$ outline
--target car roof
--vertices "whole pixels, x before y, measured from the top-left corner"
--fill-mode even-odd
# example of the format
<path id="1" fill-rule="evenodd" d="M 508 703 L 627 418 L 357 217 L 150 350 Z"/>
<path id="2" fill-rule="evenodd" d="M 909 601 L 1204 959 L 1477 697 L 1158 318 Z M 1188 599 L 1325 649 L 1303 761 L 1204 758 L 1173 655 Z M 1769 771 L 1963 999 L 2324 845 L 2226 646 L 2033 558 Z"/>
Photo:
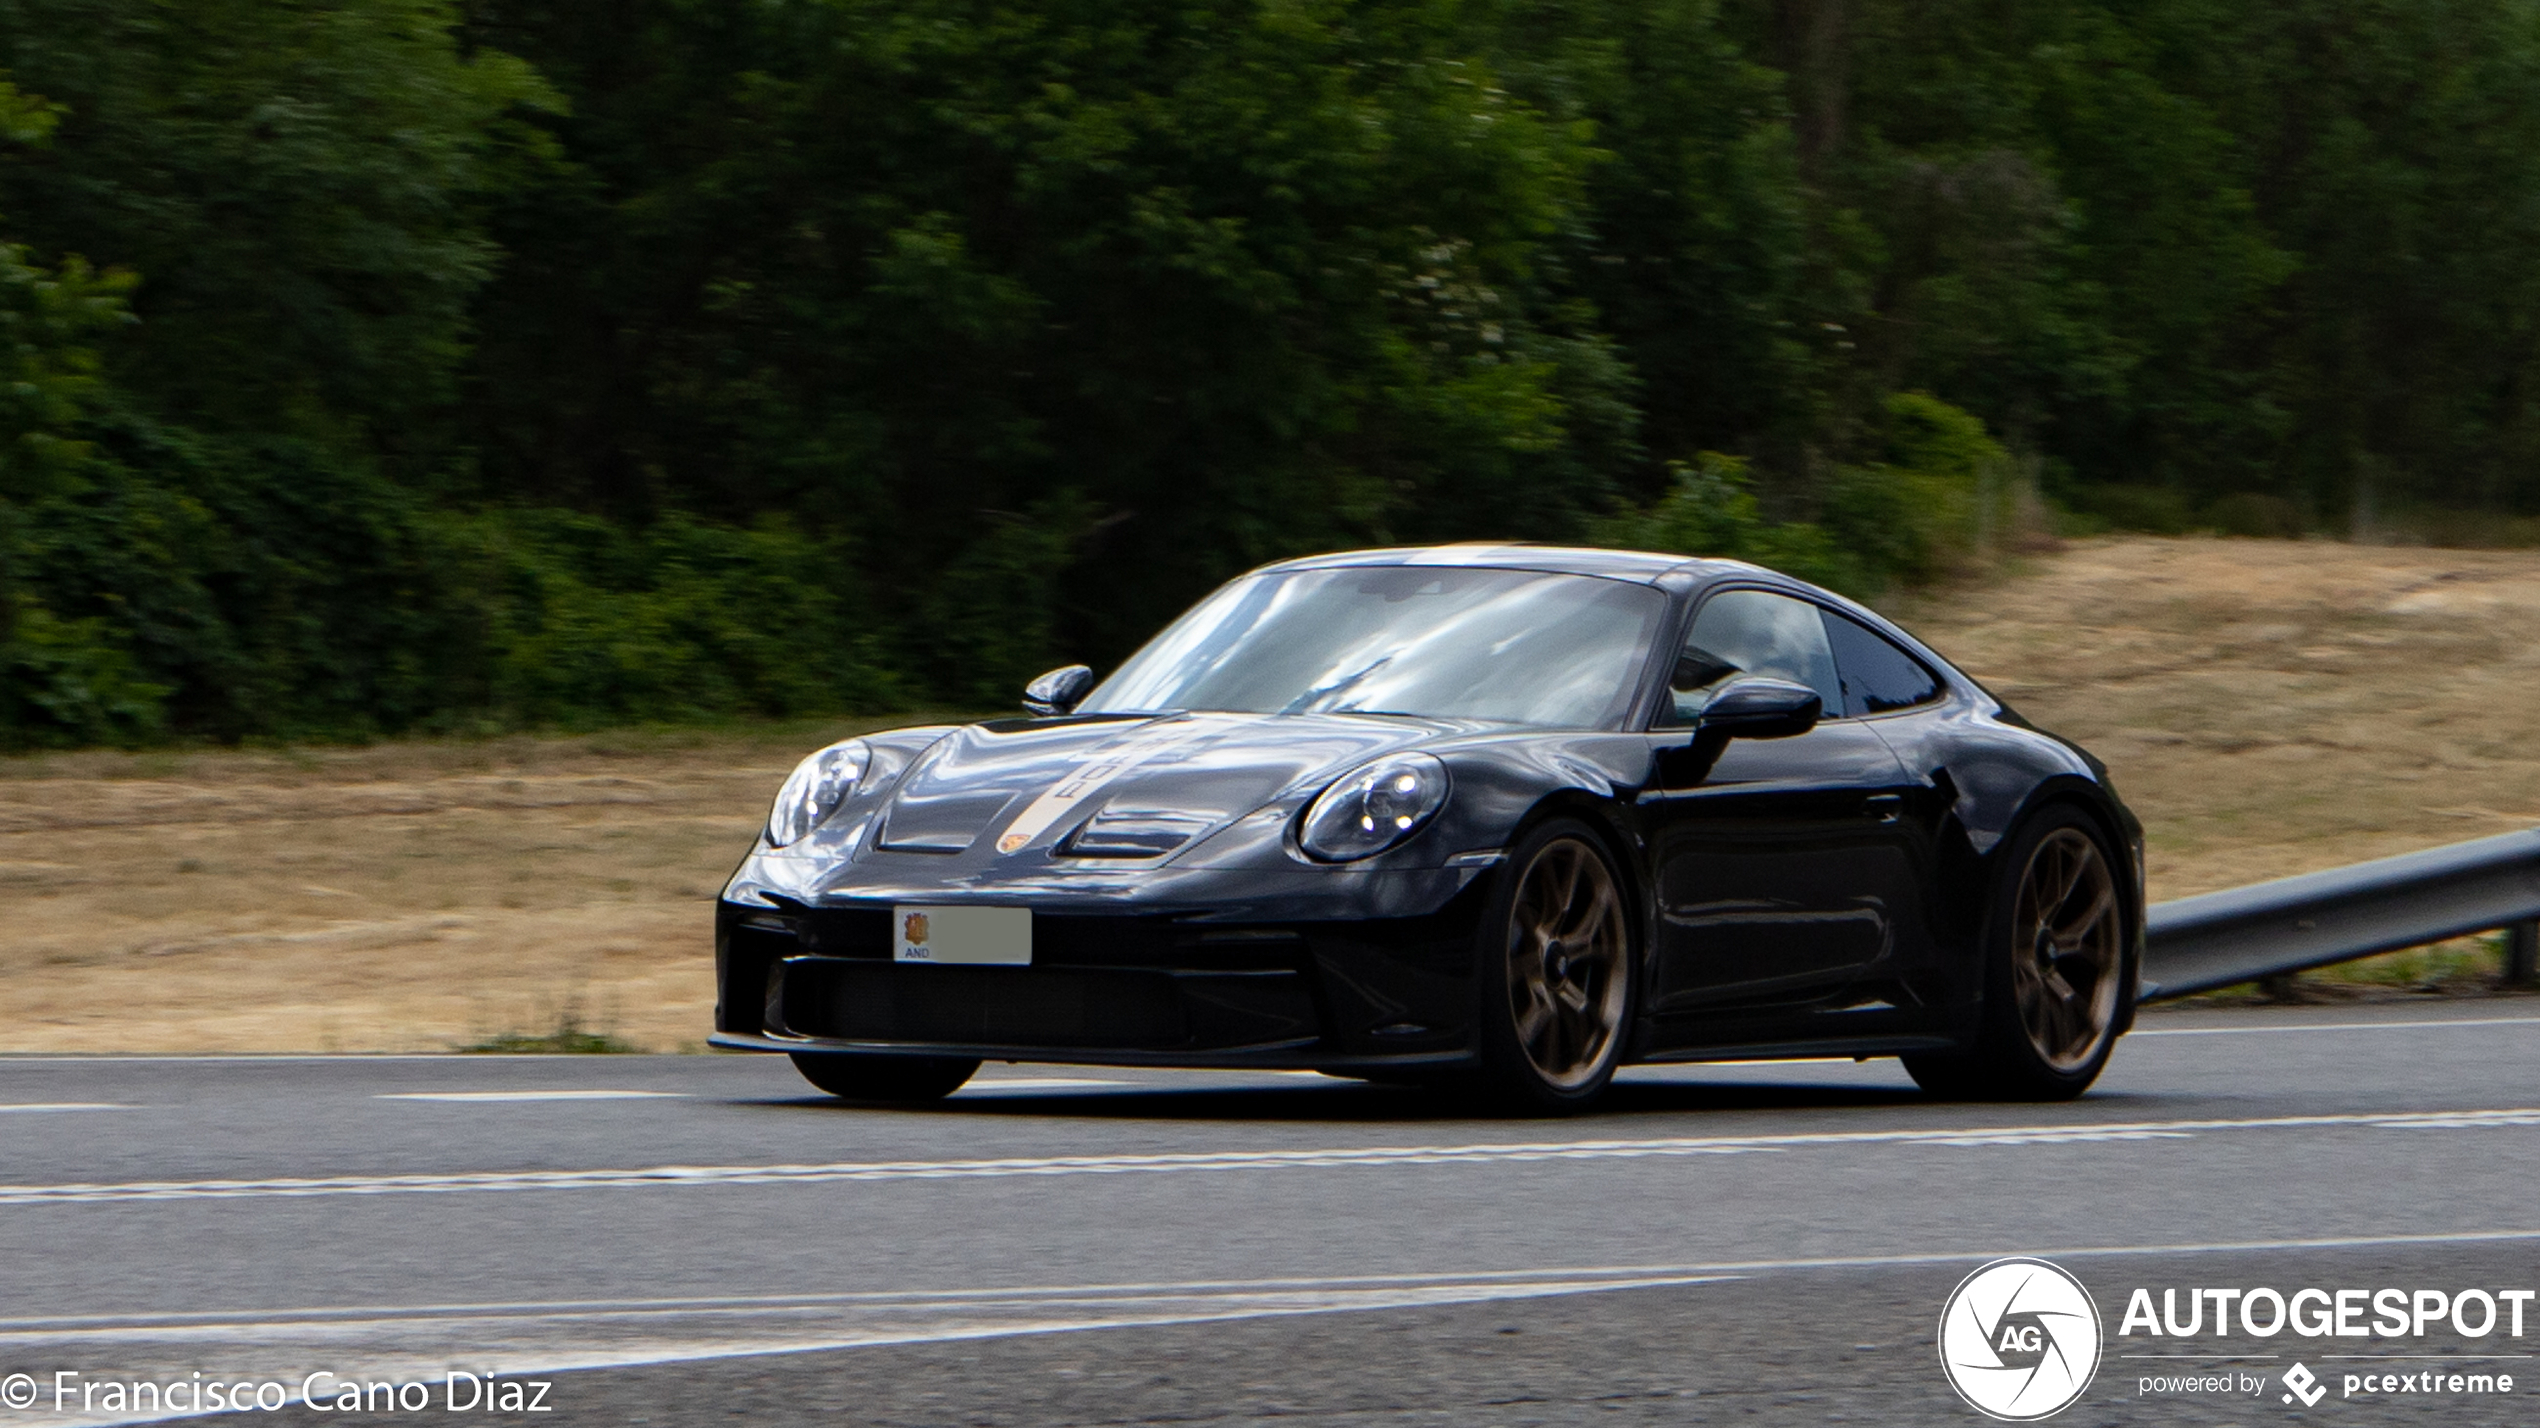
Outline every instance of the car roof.
<path id="1" fill-rule="evenodd" d="M 1681 589 L 1685 577 L 1702 578 L 1738 572 L 1760 573 L 1757 567 L 1734 561 L 1635 551 L 1508 543 L 1477 542 L 1339 552 L 1277 562 L 1260 568 L 1262 574 L 1338 568 L 1405 565 L 1508 569 L 1594 576 L 1650 584 L 1664 583 Z"/>

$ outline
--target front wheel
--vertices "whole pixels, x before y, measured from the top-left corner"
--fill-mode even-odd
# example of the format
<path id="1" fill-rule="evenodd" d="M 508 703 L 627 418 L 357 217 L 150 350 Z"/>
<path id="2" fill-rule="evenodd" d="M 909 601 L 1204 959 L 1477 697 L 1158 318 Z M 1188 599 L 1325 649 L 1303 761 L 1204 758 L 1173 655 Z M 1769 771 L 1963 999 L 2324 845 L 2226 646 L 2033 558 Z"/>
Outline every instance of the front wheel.
<path id="1" fill-rule="evenodd" d="M 2098 831 L 2078 808 L 2049 808 L 2023 829 L 2011 846 L 1985 927 L 1982 1003 L 1977 1039 L 1961 1052 L 1904 1057 L 1907 1072 L 1929 1093 L 1956 1099 L 2042 1101 L 2075 1098 L 2093 1083 L 2107 1062 L 2129 992 L 2124 913 L 2116 865 Z"/>
<path id="2" fill-rule="evenodd" d="M 854 1053 L 790 1052 L 794 1066 L 812 1085 L 829 1094 L 848 1100 L 894 1103 L 920 1103 L 943 1099 L 964 1084 L 982 1064 L 975 1058 L 899 1056 Z"/>
<path id="3" fill-rule="evenodd" d="M 1504 1103 L 1532 1112 L 1560 1114 L 1584 1110 L 1603 1093 L 1617 1068 L 1631 1022 L 1633 966 L 1630 924 L 1616 872 L 1596 835 L 1583 824 L 1562 820 L 1543 824 L 1511 850 L 1510 874 L 1484 918 L 1477 961 L 1481 1066 L 1484 1083 Z"/>

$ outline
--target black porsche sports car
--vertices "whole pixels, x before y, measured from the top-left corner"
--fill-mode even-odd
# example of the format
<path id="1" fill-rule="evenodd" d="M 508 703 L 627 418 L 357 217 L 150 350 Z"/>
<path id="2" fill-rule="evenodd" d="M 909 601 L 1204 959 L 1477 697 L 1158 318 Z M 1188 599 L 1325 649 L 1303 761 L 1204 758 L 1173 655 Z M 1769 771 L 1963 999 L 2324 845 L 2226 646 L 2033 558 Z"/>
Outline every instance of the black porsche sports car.
<path id="1" fill-rule="evenodd" d="M 818 751 L 796 768 L 718 906 L 716 1046 L 787 1052 L 812 1084 L 846 1098 L 916 1101 L 950 1093 L 984 1060 L 1315 1069 L 1374 1080 L 1460 1083 L 1537 1111 L 1583 1108 L 1629 1062 L 1898 1055 L 1921 1086 L 1949 1097 L 2064 1098 L 2089 1086 L 2132 1019 L 2143 927 L 2141 830 L 2089 753 L 2031 726 L 1934 652 L 1864 606 L 1742 562 L 1518 545 L 1360 551 L 1282 562 L 1233 580 L 1182 616 L 1104 680 L 1075 665 L 1032 682 L 1022 718 L 875 733 Z"/>

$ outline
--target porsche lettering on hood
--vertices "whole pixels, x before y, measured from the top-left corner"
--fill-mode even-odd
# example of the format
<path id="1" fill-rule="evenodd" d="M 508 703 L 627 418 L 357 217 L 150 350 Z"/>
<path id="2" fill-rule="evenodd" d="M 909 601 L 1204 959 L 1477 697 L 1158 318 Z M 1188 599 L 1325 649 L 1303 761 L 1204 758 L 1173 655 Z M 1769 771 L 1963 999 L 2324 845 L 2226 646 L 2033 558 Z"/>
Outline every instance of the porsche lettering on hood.
<path id="1" fill-rule="evenodd" d="M 962 853 L 991 837 L 996 854 L 1099 858 L 1161 857 L 1285 794 L 1308 793 L 1367 759 L 1457 730 L 1448 722 L 1387 717 L 1182 714 L 1145 718 L 1103 718 L 1063 723 L 1011 721 L 967 727 L 948 736 L 912 768 L 889 799 L 876 848 L 880 852 Z"/>
<path id="2" fill-rule="evenodd" d="M 997 840 L 997 851 L 1004 855 L 1019 851 L 1039 835 L 1077 811 L 1116 780 L 1135 770 L 1138 766 L 1206 736 L 1208 729 L 1196 720 L 1172 720 L 1144 726 L 1123 737 L 1082 754 L 1076 767 L 1030 803 Z"/>

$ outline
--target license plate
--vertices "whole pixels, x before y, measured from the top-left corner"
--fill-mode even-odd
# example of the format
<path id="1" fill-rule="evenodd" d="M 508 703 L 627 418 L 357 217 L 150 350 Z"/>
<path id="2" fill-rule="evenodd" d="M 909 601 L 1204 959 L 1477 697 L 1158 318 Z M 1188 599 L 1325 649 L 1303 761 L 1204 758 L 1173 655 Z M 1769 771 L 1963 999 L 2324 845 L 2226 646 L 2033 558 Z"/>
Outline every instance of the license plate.
<path id="1" fill-rule="evenodd" d="M 1032 960 L 1032 922 L 1029 908 L 921 905 L 895 906 L 895 962 L 978 965 L 1029 965 Z"/>

